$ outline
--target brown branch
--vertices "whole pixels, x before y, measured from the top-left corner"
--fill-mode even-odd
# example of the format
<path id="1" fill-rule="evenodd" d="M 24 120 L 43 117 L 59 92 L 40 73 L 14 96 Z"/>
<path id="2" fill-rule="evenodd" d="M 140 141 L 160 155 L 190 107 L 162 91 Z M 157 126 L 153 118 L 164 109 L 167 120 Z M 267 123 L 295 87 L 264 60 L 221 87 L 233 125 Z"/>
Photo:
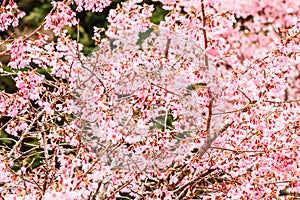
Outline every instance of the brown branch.
<path id="1" fill-rule="evenodd" d="M 92 164 L 88 170 L 82 175 L 79 181 L 76 185 L 72 190 L 72 191 L 76 190 L 79 186 L 80 184 L 89 172 L 90 173 L 93 169 L 93 168 L 96 164 L 97 163 L 99 162 L 99 158 L 101 158 L 103 154 L 107 151 L 110 146 L 107 146 L 102 152 L 99 156 L 98 154 L 98 158 L 94 160 Z M 117 145 L 116 146 L 116 147 L 107 154 L 107 156 L 118 147 L 121 145 L 119 144 Z"/>
<path id="2" fill-rule="evenodd" d="M 158 88 L 163 90 L 167 92 L 176 96 L 179 96 L 180 98 L 180 95 L 173 92 L 159 85 L 152 82 L 148 81 L 151 85 L 158 87 Z"/>
<path id="3" fill-rule="evenodd" d="M 184 195 L 185 196 L 188 189 L 187 187 L 183 189 L 181 193 L 180 193 L 176 199 L 176 200 L 180 200 L 183 199 Z"/>
<path id="4" fill-rule="evenodd" d="M 91 200 L 96 200 L 97 195 L 100 189 L 102 182 L 101 180 L 98 184 L 97 188 L 94 194 L 91 198 Z"/>
<path id="5" fill-rule="evenodd" d="M 252 102 L 251 98 L 246 95 L 242 90 L 238 89 L 237 90 L 242 93 L 242 95 L 246 97 L 248 100 L 250 104 Z"/>
<path id="6" fill-rule="evenodd" d="M 254 105 L 255 103 L 250 104 L 248 103 L 247 105 L 242 108 L 236 110 L 223 112 L 218 113 L 214 113 L 211 115 L 221 115 L 230 114 L 238 112 L 244 112 L 248 111 L 248 109 L 253 107 L 256 105 Z"/>
<path id="7" fill-rule="evenodd" d="M 270 150 L 238 150 L 226 148 L 212 146 L 211 148 L 213 149 L 217 149 L 227 151 L 231 151 L 237 153 L 267 153 L 268 151 L 272 151 Z"/>
<path id="8" fill-rule="evenodd" d="M 26 179 L 24 176 L 17 173 L 7 164 L 6 165 L 6 166 L 11 173 L 18 177 L 20 177 L 20 179 L 21 179 L 25 182 L 27 182 L 37 186 L 39 189 L 40 190 L 42 191 L 42 189 L 38 183 L 33 179 L 31 180 Z"/>
<path id="9" fill-rule="evenodd" d="M 276 149 L 277 148 L 262 150 L 239 150 L 226 148 L 213 146 L 210 148 L 215 149 L 217 149 L 226 151 L 230 151 L 238 153 L 265 153 L 277 151 L 290 150 L 291 150 L 291 148 L 299 148 L 300 146 L 294 146 L 290 148 L 278 148 Z"/>
<path id="10" fill-rule="evenodd" d="M 168 58 L 169 51 L 171 40 L 172 39 L 168 38 L 166 46 L 165 54 L 165 58 Z"/>
<path id="11" fill-rule="evenodd" d="M 277 101 L 264 100 L 264 102 L 271 103 L 276 103 L 280 104 L 283 103 L 287 103 L 300 102 L 300 99 L 295 99 L 291 100 L 279 101 Z"/>
<path id="12" fill-rule="evenodd" d="M 268 182 L 264 184 L 272 184 L 285 183 L 296 182 L 300 182 L 300 179 L 296 179 L 294 180 L 284 180 L 280 181 Z"/>
<path id="13" fill-rule="evenodd" d="M 179 187 L 173 191 L 175 193 L 182 190 L 183 189 L 192 184 L 193 184 L 198 181 L 202 179 L 208 175 L 212 172 L 216 170 L 217 168 L 213 169 L 208 169 L 207 171 L 200 175 L 196 177 L 190 181 L 186 183 L 180 187 Z"/>
<path id="14" fill-rule="evenodd" d="M 110 199 L 111 198 L 117 193 L 128 185 L 129 185 L 131 181 L 128 181 L 126 182 L 114 191 L 107 199 Z"/>
<path id="15" fill-rule="evenodd" d="M 254 106 L 255 106 L 256 101 L 252 101 L 254 100 L 250 101 L 247 105 L 242 108 L 236 110 L 224 112 L 216 113 L 211 114 L 213 115 L 221 115 L 230 114 L 238 112 L 245 112 L 250 108 Z M 271 103 L 278 104 L 291 103 L 296 102 L 300 102 L 300 99 L 294 99 L 292 100 L 280 101 L 276 101 L 264 100 L 261 102 Z"/>
<path id="16" fill-rule="evenodd" d="M 226 130 L 231 124 L 228 124 L 223 127 L 220 131 L 216 133 L 212 133 L 211 130 L 211 125 L 213 113 L 213 104 L 214 98 L 210 87 L 208 88 L 209 96 L 210 100 L 208 106 L 208 113 L 206 129 L 207 137 L 204 143 L 200 148 L 197 154 L 200 158 L 204 155 L 207 150 L 211 147 L 211 145 L 218 135 Z M 203 27 L 204 47 L 204 51 L 207 49 L 208 45 L 208 41 L 207 34 L 205 26 L 206 26 L 206 20 L 205 7 L 203 1 L 203 0 L 201 2 L 202 21 Z M 205 54 L 204 53 L 205 59 L 205 63 L 206 67 L 209 67 L 208 58 L 209 57 Z"/>
<path id="17" fill-rule="evenodd" d="M 221 128 L 218 132 L 211 134 L 213 135 L 208 135 L 205 141 L 204 142 L 204 143 L 200 148 L 197 153 L 197 155 L 199 158 L 203 158 L 201 157 L 206 153 L 209 148 L 211 148 L 212 143 L 214 142 L 217 137 L 218 136 L 222 133 L 227 130 L 227 128 L 231 126 L 233 123 L 234 122 L 226 124 L 222 129 Z"/>
<path id="18" fill-rule="evenodd" d="M 208 111 L 208 115 L 206 128 L 207 136 L 210 136 L 211 132 L 210 134 L 210 128 L 212 119 L 213 111 L 213 103 L 214 99 L 211 91 L 209 87 L 208 91 L 209 93 L 210 102 L 209 100 Z"/>
<path id="19" fill-rule="evenodd" d="M 46 165 L 46 169 L 45 169 L 46 171 L 43 187 L 41 199 L 42 199 L 42 195 L 43 197 L 47 189 L 48 183 L 47 185 L 49 174 L 49 157 L 47 147 L 47 142 L 45 137 L 45 133 L 43 132 L 42 131 L 42 136 L 44 148 L 42 149 L 44 149 L 44 153 Z"/>
<path id="20" fill-rule="evenodd" d="M 32 121 L 30 124 L 22 134 L 20 138 L 17 142 L 13 147 L 9 153 L 8 156 L 8 158 L 11 158 L 14 152 L 18 146 L 22 143 L 25 138 L 29 133 L 29 132 L 37 120 L 41 117 L 44 112 L 44 110 L 40 111 Z"/>
<path id="21" fill-rule="evenodd" d="M 201 6 L 202 18 L 203 30 L 202 28 L 204 40 L 204 52 L 208 46 L 208 41 L 207 34 L 205 26 L 206 26 L 206 20 L 205 7 L 203 1 L 204 0 L 201 0 Z M 208 68 L 208 57 L 205 53 L 205 64 Z"/>
<path id="22" fill-rule="evenodd" d="M 214 99 L 211 91 L 210 88 L 208 88 L 209 96 L 210 99 L 208 107 L 208 113 L 207 124 L 206 128 L 207 136 L 210 137 L 210 127 L 212 118 L 212 114 L 213 104 Z M 203 0 L 201 2 L 201 4 L 202 20 L 203 28 L 204 46 L 204 51 L 206 50 L 208 46 L 208 42 L 207 33 L 205 28 L 206 24 L 206 20 L 205 7 L 203 1 Z M 207 68 L 209 64 L 208 61 L 208 57 L 205 53 L 204 55 L 205 59 L 205 64 Z"/>
<path id="23" fill-rule="evenodd" d="M 90 167 L 81 177 L 81 178 L 74 188 L 73 187 L 72 191 L 76 190 L 79 186 L 80 184 L 83 180 L 86 175 L 91 172 L 93 168 L 98 161 L 98 159 L 94 160 L 94 161 Z"/>

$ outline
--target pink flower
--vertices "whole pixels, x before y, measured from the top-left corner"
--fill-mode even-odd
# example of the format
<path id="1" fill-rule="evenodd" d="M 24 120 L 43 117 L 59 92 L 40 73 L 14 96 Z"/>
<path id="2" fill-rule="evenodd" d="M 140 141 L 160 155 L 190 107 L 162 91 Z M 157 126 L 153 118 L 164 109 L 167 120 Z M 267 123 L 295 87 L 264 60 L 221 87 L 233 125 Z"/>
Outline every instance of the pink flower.
<path id="1" fill-rule="evenodd" d="M 83 10 L 95 12 L 102 12 L 104 8 L 110 5 L 111 3 L 111 1 L 109 0 L 98 0 L 92 1 L 78 0 L 74 0 L 74 1 L 77 5 L 77 9 L 75 9 L 79 12 L 83 11 Z"/>
<path id="2" fill-rule="evenodd" d="M 45 29 L 49 29 L 53 31 L 55 35 L 59 35 L 64 26 L 68 26 L 72 27 L 72 26 L 77 24 L 76 18 L 76 13 L 71 10 L 70 6 L 69 6 L 64 2 L 57 2 L 53 1 L 50 3 L 54 6 L 52 7 L 56 10 L 53 12 L 48 14 L 45 19 Z"/>
<path id="3" fill-rule="evenodd" d="M 205 51 L 207 55 L 214 57 L 219 57 L 220 55 L 218 51 L 218 50 L 213 47 L 206 49 L 206 51 Z"/>
<path id="4" fill-rule="evenodd" d="M 43 102 L 43 105 L 44 109 L 48 115 L 53 115 L 54 113 L 53 106 L 51 104 L 47 102 Z"/>
<path id="5" fill-rule="evenodd" d="M 1 6 L 0 11 L 0 31 L 4 31 L 7 30 L 10 25 L 12 25 L 14 27 L 18 26 L 19 22 L 19 18 L 20 19 L 25 16 L 25 13 L 17 9 L 18 6 L 17 5 L 13 0 L 9 0 L 9 2 L 5 7 Z"/>

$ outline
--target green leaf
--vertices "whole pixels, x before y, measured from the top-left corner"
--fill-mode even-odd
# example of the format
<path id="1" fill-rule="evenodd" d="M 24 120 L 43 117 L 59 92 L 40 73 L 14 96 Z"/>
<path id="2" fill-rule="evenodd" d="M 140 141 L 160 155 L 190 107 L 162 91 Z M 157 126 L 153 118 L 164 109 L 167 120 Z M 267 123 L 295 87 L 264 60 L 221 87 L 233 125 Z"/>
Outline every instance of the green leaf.
<path id="1" fill-rule="evenodd" d="M 8 135 L 7 133 L 6 133 L 2 130 L 0 130 L 0 144 L 3 145 L 3 144 L 10 145 L 14 142 L 11 140 L 5 139 L 10 137 Z"/>
<path id="2" fill-rule="evenodd" d="M 194 84 L 189 85 L 187 89 L 190 90 L 196 90 L 202 87 L 204 87 L 208 85 L 205 83 L 196 83 Z"/>
<path id="3" fill-rule="evenodd" d="M 165 17 L 170 11 L 165 10 L 162 8 L 162 4 L 158 4 L 160 5 L 155 5 L 155 10 L 153 12 L 151 18 L 150 16 L 150 21 L 155 24 L 158 25 L 159 25 L 161 21 L 163 21 Z"/>

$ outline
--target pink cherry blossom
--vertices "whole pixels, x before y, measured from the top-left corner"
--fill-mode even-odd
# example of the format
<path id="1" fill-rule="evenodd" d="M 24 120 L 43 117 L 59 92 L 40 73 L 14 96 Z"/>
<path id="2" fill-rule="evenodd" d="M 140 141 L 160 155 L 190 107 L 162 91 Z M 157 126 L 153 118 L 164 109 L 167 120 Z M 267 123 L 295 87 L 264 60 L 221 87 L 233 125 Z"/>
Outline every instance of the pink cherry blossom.
<path id="1" fill-rule="evenodd" d="M 8 27 L 12 25 L 14 27 L 18 26 L 19 22 L 19 19 L 23 18 L 25 16 L 25 12 L 23 12 L 19 10 L 17 5 L 13 0 L 9 0 L 8 4 L 5 6 L 2 5 L 0 9 L 0 31 L 4 31 L 8 29 Z"/>
<path id="2" fill-rule="evenodd" d="M 292 0 L 252 0 L 229 0 L 225 1 L 213 0 L 163 0 L 145 3 L 141 0 L 131 0 L 118 3 L 108 0 L 71 0 L 67 1 L 52 1 L 52 10 L 48 13 L 42 26 L 30 35 L 16 37 L 3 43 L 0 56 L 9 54 L 9 61 L 0 63 L 0 77 L 10 77 L 16 86 L 14 92 L 0 90 L 0 199 L 115 199 L 120 198 L 141 199 L 263 199 L 296 198 L 300 193 L 300 140 L 300 80 L 299 76 L 300 66 L 299 46 L 300 42 L 300 2 Z M 83 11 L 99 13 L 113 3 L 118 5 L 114 10 L 111 6 L 107 16 L 108 28 L 94 27 L 94 42 L 100 48 L 89 56 L 83 54 L 83 45 L 70 37 L 67 28 L 78 26 L 78 13 Z M 20 19 L 26 15 L 13 0 L 2 3 L 0 10 L 0 31 L 6 31 L 10 27 L 17 27 Z M 157 26 L 151 22 L 153 14 L 158 10 L 157 4 L 169 12 Z M 52 31 L 56 37 L 52 39 L 43 29 Z"/>
<path id="3" fill-rule="evenodd" d="M 46 20 L 45 24 L 45 28 L 48 29 L 52 30 L 55 34 L 55 35 L 59 35 L 60 32 L 64 26 L 73 26 L 77 24 L 76 18 L 76 13 L 72 11 L 70 7 L 66 3 L 62 2 L 58 2 L 52 1 L 51 5 L 52 4 L 54 11 L 48 14 L 45 19 Z"/>

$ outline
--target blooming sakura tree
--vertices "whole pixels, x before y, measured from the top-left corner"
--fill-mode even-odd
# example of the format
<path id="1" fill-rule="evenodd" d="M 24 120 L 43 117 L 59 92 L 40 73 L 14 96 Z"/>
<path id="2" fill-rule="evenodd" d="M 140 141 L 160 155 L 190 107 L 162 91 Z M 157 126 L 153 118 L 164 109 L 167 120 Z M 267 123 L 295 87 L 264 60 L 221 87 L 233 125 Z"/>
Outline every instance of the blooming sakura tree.
<path id="1" fill-rule="evenodd" d="M 150 19 L 156 8 L 151 1 L 130 0 L 119 3 L 115 9 L 111 9 L 107 18 L 108 28 L 94 27 L 94 39 L 97 49 L 87 56 L 83 54 L 83 45 L 70 37 L 69 27 L 80 29 L 78 15 L 82 12 L 100 13 L 113 2 L 102 0 L 52 1 L 52 9 L 38 28 L 29 34 L 18 37 L 12 35 L 0 41 L 5 48 L 1 53 L 0 57 L 9 56 L 9 62 L 2 61 L 0 77 L 13 77 L 17 92 L 0 91 L 0 146 L 0 198 L 5 199 L 248 199 L 292 199 L 300 195 L 300 2 L 289 0 L 220 1 L 216 0 L 160 0 L 162 8 L 169 12 L 159 24 L 152 23 Z M 0 9 L 0 31 L 4 32 L 11 27 L 16 27 L 24 14 L 13 0 L 4 1 Z M 55 37 L 51 39 L 45 30 L 53 33 Z"/>

